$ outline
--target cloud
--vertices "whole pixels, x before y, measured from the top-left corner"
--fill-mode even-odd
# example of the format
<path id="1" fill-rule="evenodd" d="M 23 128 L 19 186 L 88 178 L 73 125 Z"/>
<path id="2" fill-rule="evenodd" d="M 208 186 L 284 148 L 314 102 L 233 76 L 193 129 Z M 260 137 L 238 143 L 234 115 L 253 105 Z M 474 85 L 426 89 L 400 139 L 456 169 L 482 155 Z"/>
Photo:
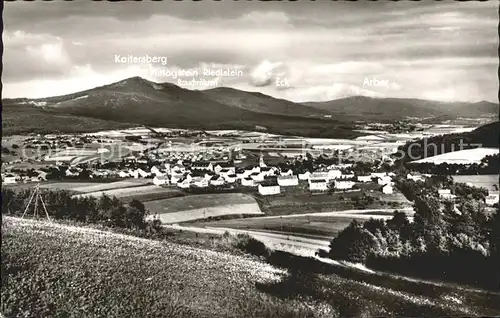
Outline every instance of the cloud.
<path id="1" fill-rule="evenodd" d="M 111 83 L 119 75 L 142 76 L 155 81 L 170 80 L 162 76 L 153 76 L 150 67 L 115 63 L 114 54 L 167 56 L 170 69 L 202 69 L 208 65 L 240 68 L 245 75 L 234 77 L 217 77 L 219 85 L 258 91 L 296 100 L 305 98 L 320 99 L 349 94 L 380 94 L 397 97 L 439 96 L 436 92 L 443 88 L 448 96 L 465 100 L 473 98 L 497 100 L 498 37 L 497 32 L 498 14 L 493 3 L 467 3 L 404 2 L 322 2 L 310 3 L 252 2 L 181 2 L 144 4 L 131 2 L 119 6 L 111 3 L 93 4 L 77 1 L 70 3 L 6 3 L 4 13 L 4 95 L 13 97 L 44 93 L 48 95 L 87 88 L 87 83 Z M 388 87 L 363 87 L 364 78 L 376 78 L 389 83 Z M 277 77 L 288 80 L 289 86 L 276 86 Z M 40 91 L 33 82 L 45 89 Z"/>

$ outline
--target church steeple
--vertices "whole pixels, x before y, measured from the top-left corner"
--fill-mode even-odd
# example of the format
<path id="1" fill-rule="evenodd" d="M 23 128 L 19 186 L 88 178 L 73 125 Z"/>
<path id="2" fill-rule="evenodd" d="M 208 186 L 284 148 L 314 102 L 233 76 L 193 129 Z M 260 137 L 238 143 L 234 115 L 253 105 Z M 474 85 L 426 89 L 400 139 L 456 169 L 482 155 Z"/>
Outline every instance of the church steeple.
<path id="1" fill-rule="evenodd" d="M 263 168 L 266 167 L 267 167 L 267 166 L 264 161 L 263 156 L 263 154 L 260 155 L 259 163 L 259 167 Z"/>

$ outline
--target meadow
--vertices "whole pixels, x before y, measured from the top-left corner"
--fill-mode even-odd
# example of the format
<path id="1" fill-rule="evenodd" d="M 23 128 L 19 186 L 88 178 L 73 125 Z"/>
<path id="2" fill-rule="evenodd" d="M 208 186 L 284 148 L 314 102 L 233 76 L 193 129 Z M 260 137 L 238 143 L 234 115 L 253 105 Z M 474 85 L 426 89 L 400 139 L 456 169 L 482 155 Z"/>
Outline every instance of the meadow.
<path id="1" fill-rule="evenodd" d="M 98 198 L 105 194 L 111 197 L 115 196 L 120 199 L 124 199 L 131 200 L 132 198 L 137 199 L 143 200 L 143 198 L 152 195 L 156 195 L 166 197 L 171 197 L 176 195 L 180 191 L 176 189 L 169 188 L 165 188 L 154 185 L 143 185 L 141 186 L 130 187 L 124 188 L 119 188 L 107 190 L 76 194 L 75 197 L 91 196 Z"/>
<path id="2" fill-rule="evenodd" d="M 163 200 L 158 200 L 145 202 L 145 208 L 150 211 L 150 215 L 157 214 L 158 218 L 164 223 L 176 223 L 229 215 L 263 215 L 258 206 L 254 198 L 248 195 L 239 193 L 219 193 L 217 194 L 203 194 L 172 198 Z"/>
<path id="3" fill-rule="evenodd" d="M 2 225 L 2 274 L 1 313 L 7 317 L 18 316 L 52 317 L 73 316 L 142 317 L 306 317 L 435 316 L 469 316 L 494 315 L 499 313 L 499 295 L 473 291 L 467 291 L 447 286 L 422 284 L 357 272 L 319 263 L 313 259 L 297 257 L 284 253 L 273 252 L 260 258 L 248 255 L 237 255 L 163 241 L 156 241 L 83 227 L 6 217 Z M 236 245 L 253 253 L 262 251 L 247 244 L 251 241 L 224 235 L 218 245 Z"/>

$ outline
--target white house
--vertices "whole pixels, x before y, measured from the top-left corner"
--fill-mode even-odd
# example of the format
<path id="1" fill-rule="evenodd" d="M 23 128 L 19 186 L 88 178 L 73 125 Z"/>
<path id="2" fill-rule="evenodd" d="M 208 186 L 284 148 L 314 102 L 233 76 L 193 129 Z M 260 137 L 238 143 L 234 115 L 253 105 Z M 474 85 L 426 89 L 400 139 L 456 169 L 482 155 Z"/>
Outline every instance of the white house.
<path id="1" fill-rule="evenodd" d="M 235 183 L 237 179 L 237 178 L 236 174 L 227 174 L 229 175 L 225 175 L 224 178 L 227 183 Z"/>
<path id="2" fill-rule="evenodd" d="M 254 180 L 250 177 L 246 177 L 246 178 L 241 179 L 241 182 L 242 186 L 247 186 L 252 187 L 256 186 L 256 184 Z"/>
<path id="3" fill-rule="evenodd" d="M 265 174 L 263 173 L 259 173 L 255 172 L 253 173 L 248 176 L 254 180 L 254 181 L 259 182 L 264 180 Z"/>
<path id="4" fill-rule="evenodd" d="M 121 178 L 125 178 L 130 176 L 130 174 L 128 172 L 124 171 L 119 171 L 118 176 Z"/>
<path id="5" fill-rule="evenodd" d="M 139 176 L 143 178 L 145 178 L 149 176 L 150 174 L 139 168 L 136 171 L 138 175 Z"/>
<path id="6" fill-rule="evenodd" d="M 192 164 L 191 167 L 192 170 L 213 170 L 213 166 L 211 162 L 196 162 Z"/>
<path id="7" fill-rule="evenodd" d="M 171 184 L 176 184 L 183 178 L 183 174 L 172 174 L 170 180 Z"/>
<path id="8" fill-rule="evenodd" d="M 224 163 L 219 164 L 215 165 L 214 170 L 215 173 L 220 174 L 234 174 L 235 172 L 235 167 L 230 164 Z"/>
<path id="9" fill-rule="evenodd" d="M 356 184 L 352 181 L 335 181 L 334 186 L 335 189 L 342 190 L 352 189 L 352 187 Z"/>
<path id="10" fill-rule="evenodd" d="M 225 184 L 225 181 L 223 177 L 219 175 L 214 175 L 210 180 L 210 185 L 215 186 L 221 186 Z"/>
<path id="11" fill-rule="evenodd" d="M 153 166 L 150 170 L 151 174 L 155 175 L 156 176 L 162 176 L 166 174 L 162 172 L 157 166 Z"/>
<path id="12" fill-rule="evenodd" d="M 328 172 L 322 172 L 316 171 L 318 172 L 314 172 L 309 175 L 309 180 L 328 180 Z"/>
<path id="13" fill-rule="evenodd" d="M 344 179 L 343 180 L 355 178 L 355 175 L 351 173 L 349 174 L 342 174 L 340 177 L 340 179 Z"/>
<path id="14" fill-rule="evenodd" d="M 365 182 L 363 183 L 370 182 L 372 181 L 372 177 L 370 176 L 358 176 L 357 179 L 360 182 Z"/>
<path id="15" fill-rule="evenodd" d="M 299 180 L 308 180 L 310 177 L 311 173 L 308 171 L 307 171 L 303 173 L 299 173 L 298 176 Z"/>
<path id="16" fill-rule="evenodd" d="M 16 181 L 16 176 L 15 176 L 12 174 L 7 174 L 6 176 L 2 178 L 3 180 L 1 181 L 5 184 L 14 184 L 18 183 Z"/>
<path id="17" fill-rule="evenodd" d="M 291 169 L 284 168 L 286 169 L 281 169 L 280 174 L 282 176 L 292 176 L 293 174 L 293 170 Z"/>
<path id="18" fill-rule="evenodd" d="M 377 179 L 377 183 L 380 185 L 384 185 L 392 182 L 392 178 L 389 176 L 382 176 Z"/>
<path id="19" fill-rule="evenodd" d="M 381 178 L 387 176 L 387 173 L 385 172 L 381 172 L 383 173 L 373 173 L 369 174 L 372 176 L 370 177 L 377 178 Z"/>
<path id="20" fill-rule="evenodd" d="M 328 191 L 328 181 L 325 179 L 310 179 L 309 184 L 309 190 L 312 191 Z"/>
<path id="21" fill-rule="evenodd" d="M 298 180 L 297 176 L 291 175 L 286 175 L 284 176 L 282 175 L 277 177 L 277 181 L 278 185 L 283 186 L 297 186 L 298 184 Z"/>
<path id="22" fill-rule="evenodd" d="M 489 193 L 491 194 L 485 198 L 485 201 L 486 205 L 491 206 L 493 206 L 496 202 L 498 205 L 499 201 L 499 195 L 498 193 L 494 194 Z"/>
<path id="23" fill-rule="evenodd" d="M 190 180 L 187 178 L 185 178 L 183 179 L 178 182 L 177 181 L 177 186 L 180 188 L 186 189 L 190 187 Z"/>
<path id="24" fill-rule="evenodd" d="M 203 177 L 196 177 L 194 178 L 193 178 L 191 183 L 195 186 L 199 188 L 205 188 L 209 186 L 209 180 Z"/>
<path id="25" fill-rule="evenodd" d="M 446 200 L 450 200 L 455 198 L 456 196 L 452 194 L 450 189 L 439 189 L 438 192 L 440 198 Z"/>
<path id="26" fill-rule="evenodd" d="M 265 176 L 273 176 L 277 174 L 278 170 L 276 167 L 272 167 L 266 166 L 267 167 L 262 167 L 260 168 L 260 172 Z"/>
<path id="27" fill-rule="evenodd" d="M 385 185 L 382 188 L 382 192 L 385 194 L 392 194 L 393 192 L 393 187 L 390 183 Z"/>
<path id="28" fill-rule="evenodd" d="M 68 176 L 78 176 L 80 172 L 80 170 L 76 168 L 71 167 L 69 168 L 65 171 L 65 175 Z"/>
<path id="29" fill-rule="evenodd" d="M 422 176 L 418 175 L 413 175 L 409 173 L 408 173 L 406 177 L 409 180 L 418 181 L 422 181 L 424 180 Z"/>
<path id="30" fill-rule="evenodd" d="M 259 166 L 248 166 L 245 168 L 245 172 L 247 176 L 253 173 L 260 173 L 260 171 L 261 171 Z"/>
<path id="31" fill-rule="evenodd" d="M 342 174 L 340 170 L 330 170 L 327 172 L 327 176 L 329 180 L 333 180 L 341 177 Z"/>
<path id="32" fill-rule="evenodd" d="M 271 184 L 267 185 L 263 184 L 261 184 L 258 186 L 258 190 L 259 194 L 264 195 L 273 195 L 280 194 L 280 186 L 276 184 Z"/>
<path id="33" fill-rule="evenodd" d="M 169 181 L 167 177 L 165 176 L 155 176 L 153 179 L 153 184 L 158 185 L 167 185 Z"/>

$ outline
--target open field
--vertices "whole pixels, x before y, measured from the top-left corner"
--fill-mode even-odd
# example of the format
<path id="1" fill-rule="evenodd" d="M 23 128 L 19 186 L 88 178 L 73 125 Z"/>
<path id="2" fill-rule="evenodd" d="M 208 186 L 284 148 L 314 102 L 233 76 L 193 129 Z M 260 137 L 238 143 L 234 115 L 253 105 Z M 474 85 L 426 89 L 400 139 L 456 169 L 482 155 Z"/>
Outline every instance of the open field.
<path id="1" fill-rule="evenodd" d="M 191 221 L 224 216 L 235 216 L 264 215 L 264 213 L 257 210 L 258 206 L 253 203 L 249 203 L 245 204 L 225 205 L 196 209 L 186 210 L 179 212 L 163 213 L 156 216 L 163 224 L 171 224 Z M 150 209 L 146 201 L 146 206 L 150 213 L 154 213 L 155 210 Z"/>
<path id="2" fill-rule="evenodd" d="M 150 201 L 145 203 L 145 207 L 153 214 L 157 214 L 160 220 L 164 223 L 175 223 L 184 222 L 212 217 L 216 217 L 228 215 L 263 215 L 260 209 L 254 198 L 246 194 L 234 193 L 220 193 L 218 194 L 207 194 L 193 195 L 162 200 Z"/>
<path id="3" fill-rule="evenodd" d="M 393 210 L 375 210 L 348 210 L 317 213 L 274 216 L 257 217 L 234 219 L 230 219 L 210 221 L 201 221 L 193 222 L 191 225 L 205 227 L 220 227 L 238 229 L 254 230 L 270 232 L 288 233 L 293 235 L 319 237 L 330 239 L 335 236 L 355 219 L 361 221 L 365 221 L 371 218 L 380 219 L 388 219 L 392 218 Z M 407 209 L 403 211 L 408 214 L 411 220 L 412 211 Z"/>
<path id="4" fill-rule="evenodd" d="M 352 198 L 361 196 L 361 191 L 355 191 L 337 192 L 330 194 L 324 193 L 312 194 L 300 188 L 289 188 L 282 187 L 283 192 L 281 195 L 269 196 L 255 196 L 262 211 L 269 215 L 283 215 L 320 212 L 339 211 L 358 208 Z M 404 208 L 412 205 L 401 193 L 396 193 L 387 195 L 374 191 L 373 192 L 367 191 L 368 195 L 381 200 L 379 201 L 375 200 L 373 203 L 363 207 L 369 209 L 385 208 L 391 204 L 395 204 L 394 208 Z"/>
<path id="5" fill-rule="evenodd" d="M 428 163 L 439 164 L 443 163 L 454 164 L 467 164 L 480 163 L 481 159 L 488 155 L 494 155 L 499 153 L 499 148 L 476 148 L 474 149 L 470 149 L 450 152 L 414 161 L 411 163 Z"/>
<path id="6" fill-rule="evenodd" d="M 87 228 L 8 217 L 2 225 L 2 274 L 1 313 L 7 317 L 28 315 L 40 317 L 44 316 L 171 317 L 292 317 L 381 316 L 490 316 L 498 314 L 498 295 L 472 291 L 465 291 L 448 286 L 432 285 L 342 269 L 326 264 L 314 266 L 312 259 L 302 259 L 280 254 L 267 260 L 271 265 L 245 257 L 172 243 L 149 240 Z M 323 273 L 302 278 L 293 274 L 293 266 L 304 266 L 306 261 L 312 262 L 308 268 Z"/>
<path id="7" fill-rule="evenodd" d="M 112 197 L 114 196 L 120 199 L 128 200 L 137 199 L 142 201 L 153 200 L 157 200 L 161 198 L 169 198 L 174 196 L 178 196 L 181 192 L 180 190 L 172 188 L 164 188 L 159 186 L 153 185 L 144 185 L 140 186 L 130 187 L 124 188 L 112 189 L 108 190 L 91 192 L 79 194 L 76 194 L 75 197 L 91 196 L 99 198 L 104 194 Z"/>
<path id="8" fill-rule="evenodd" d="M 339 217 L 326 218 L 320 217 L 297 217 L 293 218 L 275 218 L 271 219 L 263 218 L 249 218 L 208 222 L 197 222 L 193 225 L 199 226 L 222 227 L 250 230 L 277 232 L 294 234 L 299 235 L 317 236 L 326 239 L 330 239 L 337 235 L 337 233 L 349 225 L 353 218 Z"/>
<path id="9" fill-rule="evenodd" d="M 490 191 L 498 191 L 499 187 L 499 174 L 495 175 L 456 175 L 452 176 L 454 182 L 469 183 L 476 187 L 488 189 Z M 496 189 L 495 187 L 496 184 Z"/>
<path id="10" fill-rule="evenodd" d="M 91 184 L 75 187 L 72 190 L 83 193 L 89 193 L 108 190 L 124 188 L 129 188 L 133 187 L 142 186 L 148 183 L 148 180 L 140 179 L 129 179 L 131 180 L 126 180 L 108 183 Z"/>

